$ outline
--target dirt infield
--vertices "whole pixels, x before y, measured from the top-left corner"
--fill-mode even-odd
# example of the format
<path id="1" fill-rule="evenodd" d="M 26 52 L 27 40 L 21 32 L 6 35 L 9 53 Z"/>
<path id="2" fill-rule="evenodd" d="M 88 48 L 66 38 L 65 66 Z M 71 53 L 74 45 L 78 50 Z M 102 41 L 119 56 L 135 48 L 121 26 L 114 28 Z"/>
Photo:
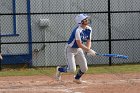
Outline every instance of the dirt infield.
<path id="1" fill-rule="evenodd" d="M 140 73 L 133 73 L 129 74 L 100 74 L 96 75 L 86 74 L 82 78 L 84 82 L 81 84 L 75 84 L 73 81 L 73 75 L 62 75 L 62 81 L 54 81 L 56 80 L 52 77 L 46 76 L 20 76 L 4 77 L 0 77 L 0 93 L 140 93 Z"/>

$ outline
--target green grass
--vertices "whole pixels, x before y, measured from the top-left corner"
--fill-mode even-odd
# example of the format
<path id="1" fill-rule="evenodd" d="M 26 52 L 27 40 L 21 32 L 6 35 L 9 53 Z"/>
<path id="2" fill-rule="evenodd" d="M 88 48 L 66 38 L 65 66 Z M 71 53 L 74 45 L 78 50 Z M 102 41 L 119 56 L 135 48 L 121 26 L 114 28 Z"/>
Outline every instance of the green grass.
<path id="1" fill-rule="evenodd" d="M 89 68 L 87 72 L 85 73 L 90 74 L 96 74 L 111 73 L 135 73 L 139 72 L 140 74 L 140 64 L 127 64 L 123 65 L 115 65 L 111 66 L 105 65 L 93 66 L 89 66 Z M 55 68 L 57 67 L 42 67 L 38 68 L 22 68 L 6 69 L 2 69 L 4 70 L 0 71 L 0 75 L 1 77 L 4 76 L 25 76 L 40 75 L 46 75 L 50 76 L 55 74 Z"/>
<path id="2" fill-rule="evenodd" d="M 120 65 L 106 66 L 98 66 L 94 67 L 94 66 L 88 68 L 90 69 L 86 72 L 90 74 L 95 74 L 108 73 L 135 73 L 140 72 L 140 64 L 126 64 L 124 65 Z"/>
<path id="3" fill-rule="evenodd" d="M 48 67 L 50 68 L 46 67 L 47 68 L 42 67 L 44 68 L 25 68 L 19 69 L 18 67 L 18 69 L 4 70 L 0 72 L 0 76 L 27 76 L 40 75 L 49 75 L 50 76 L 54 74 L 55 72 L 55 67 Z"/>

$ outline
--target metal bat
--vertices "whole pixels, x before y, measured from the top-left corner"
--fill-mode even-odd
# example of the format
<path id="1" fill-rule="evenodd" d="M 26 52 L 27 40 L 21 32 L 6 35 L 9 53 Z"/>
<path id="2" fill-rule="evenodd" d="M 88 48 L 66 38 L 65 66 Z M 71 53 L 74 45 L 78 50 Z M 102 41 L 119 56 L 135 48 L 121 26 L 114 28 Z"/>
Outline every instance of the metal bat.
<path id="1" fill-rule="evenodd" d="M 119 58 L 128 59 L 128 56 L 124 55 L 116 54 L 106 54 L 96 53 L 97 56 L 101 56 L 112 57 Z"/>

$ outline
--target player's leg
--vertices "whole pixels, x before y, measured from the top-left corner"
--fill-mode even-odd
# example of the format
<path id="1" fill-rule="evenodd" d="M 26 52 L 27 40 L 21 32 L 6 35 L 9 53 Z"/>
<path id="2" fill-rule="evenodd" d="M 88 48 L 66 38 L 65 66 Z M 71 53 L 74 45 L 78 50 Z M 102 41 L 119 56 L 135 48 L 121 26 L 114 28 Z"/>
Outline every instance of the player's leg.
<path id="1" fill-rule="evenodd" d="M 72 53 L 68 53 L 67 56 L 67 66 L 65 67 L 60 67 L 59 66 L 58 71 L 63 72 L 69 72 L 73 73 L 77 70 L 76 69 L 75 57 L 73 56 L 76 56 Z"/>
<path id="2" fill-rule="evenodd" d="M 77 54 L 77 48 L 72 48 L 66 45 L 65 50 L 65 57 L 67 65 L 66 68 L 67 68 L 65 72 L 69 72 L 74 73 L 76 70 L 75 55 Z"/>
<path id="3" fill-rule="evenodd" d="M 61 73 L 63 72 L 67 73 L 65 72 L 70 72 L 74 73 L 76 70 L 75 57 L 74 57 L 77 52 L 78 51 L 74 49 L 67 46 L 66 45 L 65 52 L 65 56 L 67 64 L 67 67 L 57 67 L 56 78 L 58 80 L 62 79 L 61 78 Z"/>
<path id="4" fill-rule="evenodd" d="M 88 70 L 87 61 L 84 54 L 82 49 L 80 50 L 79 50 L 77 55 L 76 56 L 75 61 L 76 59 L 76 62 L 80 67 L 75 77 L 75 78 L 74 82 L 79 83 L 79 84 L 83 82 L 80 81 L 80 79 L 84 73 Z"/>

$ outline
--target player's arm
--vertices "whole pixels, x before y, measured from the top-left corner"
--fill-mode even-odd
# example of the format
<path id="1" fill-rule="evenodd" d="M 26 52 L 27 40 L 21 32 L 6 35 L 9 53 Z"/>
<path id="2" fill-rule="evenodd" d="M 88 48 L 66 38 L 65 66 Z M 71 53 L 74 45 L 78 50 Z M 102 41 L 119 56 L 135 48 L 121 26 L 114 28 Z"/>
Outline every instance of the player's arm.
<path id="1" fill-rule="evenodd" d="M 82 44 L 83 43 L 79 40 L 76 40 L 76 42 L 79 48 L 83 48 L 82 49 L 87 52 L 90 50 L 91 46 L 91 40 L 89 40 L 91 39 L 87 40 L 86 45 Z"/>
<path id="2" fill-rule="evenodd" d="M 79 48 L 82 48 L 85 52 L 89 53 L 94 56 L 97 54 L 95 54 L 96 52 L 94 50 L 90 49 L 91 45 L 91 35 L 90 37 L 88 41 L 87 40 L 87 45 L 82 44 L 82 41 L 81 40 L 79 31 L 77 31 L 75 35 L 76 39 L 76 42 Z"/>
<path id="3" fill-rule="evenodd" d="M 83 44 L 82 43 L 80 40 L 76 40 L 76 42 L 79 48 L 81 48 L 88 53 L 93 56 L 97 55 L 95 54 L 97 53 L 93 50 L 89 48 L 88 47 Z M 90 45 L 91 41 L 89 44 L 89 46 L 90 48 L 91 43 Z"/>
<path id="4" fill-rule="evenodd" d="M 89 48 L 83 44 L 82 44 L 81 40 L 76 40 L 76 42 L 79 48 L 81 48 L 85 51 L 87 52 L 91 49 Z"/>
<path id="5" fill-rule="evenodd" d="M 76 42 L 79 48 L 81 48 L 85 51 L 88 52 L 90 49 L 86 46 L 83 44 L 82 43 L 80 35 L 80 31 L 77 30 L 75 36 Z"/>
<path id="6" fill-rule="evenodd" d="M 78 33 L 78 30 L 75 36 L 76 38 L 76 42 L 79 48 L 81 48 L 86 52 L 93 56 L 97 55 L 95 54 L 97 53 L 93 50 L 89 48 L 91 48 L 91 33 L 89 39 L 87 41 L 86 45 L 82 44 L 81 38 L 80 37 L 80 33 Z"/>
<path id="7" fill-rule="evenodd" d="M 92 33 L 92 29 L 90 27 L 90 31 L 91 31 L 88 39 L 86 43 L 87 48 L 89 48 L 90 50 L 91 46 L 91 39 Z"/>
<path id="8" fill-rule="evenodd" d="M 86 45 L 89 50 L 91 47 L 91 40 L 89 40 L 91 39 L 87 40 Z"/>

